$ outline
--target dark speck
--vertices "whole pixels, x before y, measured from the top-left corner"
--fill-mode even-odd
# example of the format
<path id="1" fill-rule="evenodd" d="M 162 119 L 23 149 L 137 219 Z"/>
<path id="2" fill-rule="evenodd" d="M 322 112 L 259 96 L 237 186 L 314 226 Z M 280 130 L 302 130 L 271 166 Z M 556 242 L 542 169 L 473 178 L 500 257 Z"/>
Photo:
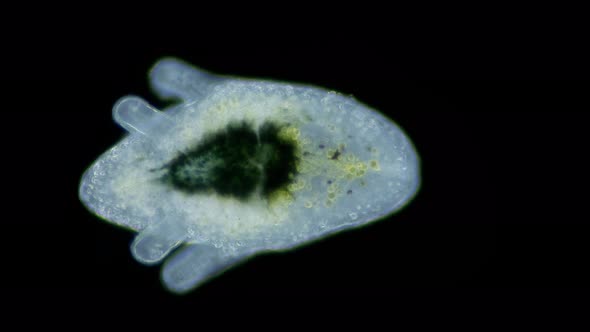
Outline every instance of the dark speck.
<path id="1" fill-rule="evenodd" d="M 339 150 L 337 150 L 330 159 L 335 160 L 337 160 L 341 153 Z"/>
<path id="2" fill-rule="evenodd" d="M 324 149 L 322 148 L 326 147 L 322 144 L 320 144 L 319 147 L 320 149 Z"/>
<path id="3" fill-rule="evenodd" d="M 352 190 L 348 190 L 347 193 L 348 194 L 352 194 Z"/>
<path id="4" fill-rule="evenodd" d="M 332 184 L 332 180 L 328 180 L 327 183 L 328 184 Z"/>

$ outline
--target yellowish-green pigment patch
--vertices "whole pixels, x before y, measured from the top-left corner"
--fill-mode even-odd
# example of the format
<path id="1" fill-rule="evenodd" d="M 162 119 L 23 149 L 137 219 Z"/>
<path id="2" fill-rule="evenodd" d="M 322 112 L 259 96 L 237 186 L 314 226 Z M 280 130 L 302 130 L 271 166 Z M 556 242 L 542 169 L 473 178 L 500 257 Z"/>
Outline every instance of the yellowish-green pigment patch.
<path id="1" fill-rule="evenodd" d="M 293 201 L 293 197 L 292 193 L 287 190 L 282 189 L 280 190 L 274 191 L 274 192 L 270 194 L 269 201 L 269 205 L 275 205 L 279 206 L 290 205 Z"/>
<path id="2" fill-rule="evenodd" d="M 289 126 L 281 128 L 278 134 L 279 138 L 283 139 L 288 141 L 297 143 L 297 141 L 300 135 L 300 132 L 298 128 L 292 126 Z"/>
<path id="3" fill-rule="evenodd" d="M 297 167 L 297 177 L 304 180 L 299 180 L 288 187 L 291 192 L 303 189 L 310 185 L 313 178 L 317 176 L 322 178 L 321 183 L 326 183 L 324 201 L 324 207 L 330 207 L 344 194 L 342 188 L 349 188 L 348 184 L 354 180 L 363 178 L 369 171 L 381 171 L 377 159 L 368 160 L 364 161 L 355 155 L 346 151 L 346 146 L 342 143 L 335 146 L 324 146 L 325 142 L 315 142 L 306 137 L 300 137 L 300 131 L 293 127 L 286 127 L 281 131 L 281 135 L 296 142 L 301 152 L 301 161 Z M 306 201 L 303 206 L 310 208 L 314 206 L 313 202 Z M 370 152 L 375 158 L 377 153 L 376 149 L 372 148 Z"/>
<path id="4" fill-rule="evenodd" d="M 371 169 L 376 170 L 374 171 L 378 171 L 380 170 L 380 166 L 378 161 L 376 160 L 370 160 L 369 162 Z"/>

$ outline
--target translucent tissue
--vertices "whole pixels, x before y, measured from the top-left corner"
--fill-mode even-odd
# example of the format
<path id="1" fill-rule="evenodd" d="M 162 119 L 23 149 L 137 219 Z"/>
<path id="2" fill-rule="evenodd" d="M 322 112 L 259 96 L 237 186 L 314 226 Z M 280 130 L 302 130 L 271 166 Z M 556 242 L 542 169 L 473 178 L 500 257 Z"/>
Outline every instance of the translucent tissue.
<path id="1" fill-rule="evenodd" d="M 416 193 L 420 185 L 419 158 L 409 139 L 395 123 L 353 98 L 319 88 L 289 83 L 217 76 L 170 57 L 156 63 L 150 73 L 151 86 L 159 97 L 181 99 L 181 103 L 159 111 L 137 96 L 122 97 L 113 108 L 113 119 L 128 132 L 127 136 L 97 159 L 83 176 L 79 191 L 80 199 L 88 209 L 107 221 L 139 232 L 131 246 L 132 255 L 142 264 L 155 264 L 164 261 L 162 279 L 165 286 L 174 293 L 184 293 L 198 286 L 211 277 L 255 254 L 268 251 L 289 249 L 344 229 L 360 226 L 384 217 L 403 207 Z"/>

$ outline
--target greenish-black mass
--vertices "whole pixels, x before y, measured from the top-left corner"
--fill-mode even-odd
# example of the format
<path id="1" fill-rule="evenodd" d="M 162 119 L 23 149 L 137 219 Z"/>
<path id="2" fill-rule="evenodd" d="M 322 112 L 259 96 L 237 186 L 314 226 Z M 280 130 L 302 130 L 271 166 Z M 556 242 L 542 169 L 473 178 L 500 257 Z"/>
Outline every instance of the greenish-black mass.
<path id="1" fill-rule="evenodd" d="M 299 161 L 296 143 L 280 134 L 281 126 L 267 121 L 257 129 L 245 122 L 230 123 L 225 129 L 207 135 L 195 146 L 180 154 L 169 162 L 162 168 L 167 171 L 161 180 L 175 189 L 188 193 L 205 193 L 213 191 L 218 194 L 244 200 L 249 198 L 253 194 L 258 192 L 264 197 L 268 197 L 276 191 L 286 187 L 292 180 L 296 172 L 296 166 Z"/>

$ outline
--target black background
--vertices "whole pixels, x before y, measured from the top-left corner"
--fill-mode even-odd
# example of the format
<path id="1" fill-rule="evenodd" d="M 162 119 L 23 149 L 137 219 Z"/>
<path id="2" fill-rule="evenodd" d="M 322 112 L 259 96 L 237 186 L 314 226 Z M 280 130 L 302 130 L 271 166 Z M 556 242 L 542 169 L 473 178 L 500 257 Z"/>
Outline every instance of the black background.
<path id="1" fill-rule="evenodd" d="M 262 46 L 236 41 L 198 43 L 136 33 L 103 40 L 99 33 L 65 40 L 45 39 L 19 43 L 8 56 L 1 81 L 5 92 L 4 137 L 5 214 L 2 246 L 5 254 L 1 288 L 5 297 L 27 305 L 40 302 L 50 308 L 64 302 L 85 308 L 135 303 L 161 309 L 181 303 L 191 308 L 260 305 L 294 303 L 324 303 L 328 309 L 335 305 L 351 308 L 379 303 L 402 308 L 411 303 L 446 305 L 460 301 L 493 307 L 536 302 L 549 305 L 580 300 L 588 293 L 588 219 L 578 212 L 587 202 L 582 175 L 586 170 L 581 163 L 586 152 L 589 81 L 573 81 L 569 78 L 584 78 L 584 72 L 568 62 L 553 63 L 523 55 L 506 56 L 474 50 L 457 56 L 433 50 L 401 51 L 390 44 L 371 40 L 310 42 L 286 38 L 283 42 Z M 290 252 L 258 256 L 182 297 L 167 293 L 159 282 L 159 267 L 145 267 L 134 261 L 128 250 L 134 234 L 99 220 L 84 208 L 76 197 L 81 174 L 99 155 L 122 138 L 123 132 L 111 119 L 111 107 L 119 97 L 135 93 L 157 106 L 163 105 L 148 89 L 147 71 L 162 56 L 175 56 L 215 73 L 264 78 L 312 84 L 350 94 L 396 121 L 414 142 L 422 161 L 422 186 L 416 198 L 404 209 L 387 219 L 356 230 L 345 232 Z"/>

